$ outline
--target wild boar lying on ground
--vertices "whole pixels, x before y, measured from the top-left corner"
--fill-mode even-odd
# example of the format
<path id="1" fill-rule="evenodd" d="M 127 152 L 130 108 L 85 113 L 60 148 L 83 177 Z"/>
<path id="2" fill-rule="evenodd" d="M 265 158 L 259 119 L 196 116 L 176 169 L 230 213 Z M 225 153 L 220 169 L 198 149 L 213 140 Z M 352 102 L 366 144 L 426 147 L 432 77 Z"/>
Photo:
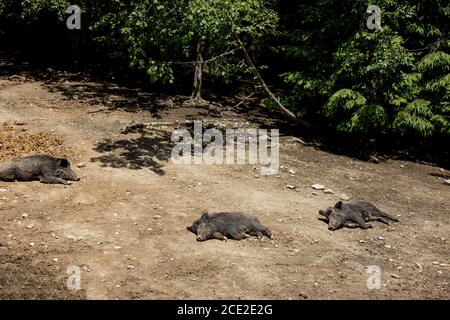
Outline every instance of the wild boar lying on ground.
<path id="1" fill-rule="evenodd" d="M 187 227 L 187 229 L 197 235 L 197 241 L 204 241 L 210 239 L 226 240 L 229 238 L 239 240 L 252 236 L 262 237 L 264 235 L 271 239 L 272 239 L 272 234 L 270 230 L 262 226 L 257 218 L 246 215 L 242 213 L 227 213 L 222 212 L 218 213 L 203 213 L 200 219 L 196 220 L 192 225 Z"/>
<path id="2" fill-rule="evenodd" d="M 379 221 L 389 225 L 389 223 L 387 219 L 398 222 L 398 219 L 388 214 L 381 211 L 369 202 L 361 201 L 350 203 L 344 203 L 339 201 L 332 207 L 330 207 L 325 210 L 319 210 L 319 214 L 325 217 L 328 222 L 328 229 L 333 231 L 343 227 L 355 228 L 360 227 L 363 229 L 372 228 L 372 224 L 365 223 L 369 221 Z"/>
<path id="3" fill-rule="evenodd" d="M 46 155 L 34 155 L 25 157 L 11 159 L 0 165 L 0 180 L 5 181 L 32 181 L 37 180 L 43 183 L 59 184 L 71 184 L 67 181 L 79 181 L 79 177 L 71 170 L 70 163 L 66 158 L 56 158 Z"/>

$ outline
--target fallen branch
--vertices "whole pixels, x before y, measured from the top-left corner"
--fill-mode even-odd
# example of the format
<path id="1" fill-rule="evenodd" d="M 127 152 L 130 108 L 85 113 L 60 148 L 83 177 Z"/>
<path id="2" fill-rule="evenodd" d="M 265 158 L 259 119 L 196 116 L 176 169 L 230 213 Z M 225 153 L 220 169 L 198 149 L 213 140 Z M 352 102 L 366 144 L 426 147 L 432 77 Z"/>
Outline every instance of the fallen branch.
<path id="1" fill-rule="evenodd" d="M 256 93 L 251 93 L 251 94 L 247 96 L 242 100 L 234 106 L 233 105 L 232 109 L 236 108 L 245 102 Z"/>

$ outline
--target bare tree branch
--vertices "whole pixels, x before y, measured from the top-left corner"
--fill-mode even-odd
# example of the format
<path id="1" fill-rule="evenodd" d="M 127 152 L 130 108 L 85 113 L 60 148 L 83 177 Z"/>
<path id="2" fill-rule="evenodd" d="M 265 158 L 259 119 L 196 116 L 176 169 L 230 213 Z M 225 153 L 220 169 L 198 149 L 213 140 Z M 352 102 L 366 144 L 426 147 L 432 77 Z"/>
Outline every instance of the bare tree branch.
<path id="1" fill-rule="evenodd" d="M 231 23 L 232 29 L 232 33 L 234 37 L 238 43 L 244 54 L 246 62 L 250 66 L 264 90 L 271 99 L 282 112 L 284 114 L 298 123 L 308 128 L 313 127 L 309 123 L 297 117 L 290 111 L 286 108 L 281 103 L 270 90 L 254 64 L 251 59 L 245 47 L 239 37 L 235 31 L 235 25 L 231 17 L 227 11 L 226 13 Z"/>

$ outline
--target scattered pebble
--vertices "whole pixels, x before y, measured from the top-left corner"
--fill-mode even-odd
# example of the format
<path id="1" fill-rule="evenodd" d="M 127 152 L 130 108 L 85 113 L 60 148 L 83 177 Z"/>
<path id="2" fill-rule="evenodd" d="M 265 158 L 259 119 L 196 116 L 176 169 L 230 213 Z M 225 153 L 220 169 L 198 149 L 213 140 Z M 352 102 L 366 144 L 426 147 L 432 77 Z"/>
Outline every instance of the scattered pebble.
<path id="1" fill-rule="evenodd" d="M 86 167 L 86 163 L 82 162 L 80 163 L 78 163 L 77 167 L 78 165 L 78 168 Z"/>
<path id="2" fill-rule="evenodd" d="M 326 188 L 322 185 L 318 184 L 313 184 L 311 187 L 316 190 L 322 190 Z"/>
<path id="3" fill-rule="evenodd" d="M 295 189 L 295 186 L 291 185 L 286 185 L 286 188 L 293 189 Z"/>
<path id="4" fill-rule="evenodd" d="M 395 274 L 391 274 L 391 277 L 397 279 L 399 278 L 399 275 Z"/>
<path id="5" fill-rule="evenodd" d="M 444 184 L 449 185 L 450 185 L 450 179 L 446 179 L 445 181 L 444 179 Z"/>
<path id="6" fill-rule="evenodd" d="M 385 238 L 381 236 L 379 236 L 378 239 L 380 240 L 384 240 Z"/>
<path id="7" fill-rule="evenodd" d="M 342 195 L 341 193 L 340 199 L 344 201 L 346 201 L 350 200 L 350 197 L 344 193 Z"/>
<path id="8" fill-rule="evenodd" d="M 30 229 L 34 227 L 34 225 L 35 224 L 31 223 L 25 227 L 28 229 Z"/>
<path id="9" fill-rule="evenodd" d="M 300 292 L 299 295 L 299 297 L 306 299 L 310 298 L 309 297 L 306 293 L 302 292 Z"/>
<path id="10" fill-rule="evenodd" d="M 154 218 L 155 219 L 160 219 L 163 217 L 159 215 L 155 215 Z"/>
<path id="11" fill-rule="evenodd" d="M 322 191 L 326 194 L 334 194 L 333 190 L 330 189 L 326 189 Z"/>

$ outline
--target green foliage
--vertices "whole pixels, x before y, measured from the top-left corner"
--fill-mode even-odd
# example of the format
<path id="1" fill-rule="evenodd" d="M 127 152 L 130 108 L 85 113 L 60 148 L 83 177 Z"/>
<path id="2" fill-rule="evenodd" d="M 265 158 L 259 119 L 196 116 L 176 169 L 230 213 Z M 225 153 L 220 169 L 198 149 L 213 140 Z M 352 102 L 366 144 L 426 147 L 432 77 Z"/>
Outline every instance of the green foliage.
<path id="1" fill-rule="evenodd" d="M 173 82 L 173 61 L 183 60 L 192 61 L 196 60 L 196 46 L 200 40 L 202 44 L 201 49 L 205 61 L 214 58 L 236 47 L 231 30 L 230 17 L 236 25 L 236 33 L 247 40 L 248 45 L 256 48 L 266 36 L 275 33 L 278 18 L 276 13 L 268 7 L 266 1 L 250 0 L 193 0 L 186 3 L 182 0 L 173 1 L 163 0 L 132 0 L 132 8 L 122 32 L 125 37 L 132 67 L 146 70 L 152 81 Z M 209 66 L 208 71 L 217 73 L 225 76 L 232 73 L 246 70 L 246 66 L 232 55 L 219 59 L 215 59 Z"/>
<path id="2" fill-rule="evenodd" d="M 349 112 L 354 112 L 366 105 L 366 98 L 357 92 L 353 91 L 349 89 L 341 89 L 333 94 L 330 98 L 325 106 L 325 114 L 328 116 L 333 116 L 338 113 L 342 113 L 346 111 Z"/>
<path id="3" fill-rule="evenodd" d="M 418 71 L 424 73 L 428 73 L 439 72 L 437 73 L 446 72 L 450 72 L 450 54 L 440 51 L 435 51 L 437 52 L 432 52 L 428 54 L 422 58 L 418 65 Z"/>
<path id="4" fill-rule="evenodd" d="M 280 23 L 288 40 L 282 47 L 286 61 L 295 66 L 279 75 L 292 93 L 283 99 L 293 111 L 319 121 L 324 121 L 337 131 L 369 136 L 397 133 L 431 138 L 438 134 L 449 134 L 450 61 L 448 31 L 449 4 L 442 1 L 426 1 L 420 5 L 411 0 L 382 0 L 375 3 L 381 8 L 381 29 L 369 30 L 365 24 L 369 14 L 365 12 L 369 2 L 357 3 L 351 1 L 318 0 L 305 4 L 287 4 L 286 0 L 280 2 L 291 7 Z M 294 17 L 306 17 L 298 24 L 294 25 Z"/>
<path id="5" fill-rule="evenodd" d="M 66 0 L 2 0 L 0 3 L 0 17 L 12 18 L 26 24 L 36 20 L 44 13 L 48 13 L 52 14 L 56 17 L 62 21 L 66 14 L 65 12 L 67 8 L 70 4 L 70 1 Z"/>
<path id="6" fill-rule="evenodd" d="M 433 116 L 430 106 L 430 101 L 419 99 L 410 103 L 401 111 L 397 115 L 394 122 L 394 127 L 401 130 L 403 133 L 409 130 L 413 132 L 418 132 L 422 136 L 427 136 L 431 135 L 434 131 L 434 126 L 431 120 Z"/>
<path id="7" fill-rule="evenodd" d="M 385 122 L 385 110 L 380 106 L 367 104 L 367 101 L 365 97 L 359 93 L 349 89 L 341 89 L 332 95 L 324 107 L 324 115 L 336 121 L 335 126 L 338 131 L 358 133 L 368 133 L 383 126 Z"/>

